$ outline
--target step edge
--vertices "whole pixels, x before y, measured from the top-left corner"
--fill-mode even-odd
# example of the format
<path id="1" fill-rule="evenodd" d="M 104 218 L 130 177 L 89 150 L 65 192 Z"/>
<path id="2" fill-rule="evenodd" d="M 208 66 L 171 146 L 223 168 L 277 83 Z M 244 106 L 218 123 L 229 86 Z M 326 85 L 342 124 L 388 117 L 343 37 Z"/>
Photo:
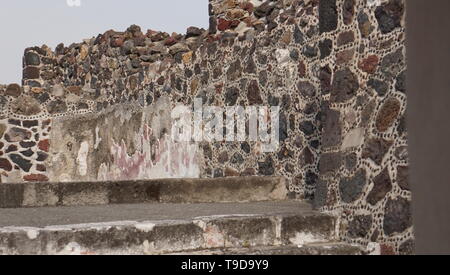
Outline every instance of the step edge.
<path id="1" fill-rule="evenodd" d="M 248 238 L 248 243 L 249 247 L 265 245 L 279 246 L 290 244 L 285 237 L 286 232 L 291 232 L 291 229 L 283 231 L 282 224 L 283 215 L 229 215 L 226 217 L 205 219 L 204 217 L 197 217 L 190 220 L 137 221 L 126 221 L 102 223 L 95 223 L 72 225 L 56 225 L 39 228 L 35 227 L 4 227 L 0 228 L 0 253 L 5 250 L 5 243 L 12 237 L 17 241 L 22 240 L 22 246 L 26 246 L 27 242 L 31 242 L 37 247 L 42 247 L 51 245 L 51 240 L 54 235 L 67 234 L 68 238 L 76 238 L 86 233 L 92 234 L 97 237 L 109 233 L 111 230 L 126 234 L 149 234 L 148 242 L 156 247 L 149 248 L 147 252 L 152 254 L 173 253 L 185 251 L 187 246 L 182 243 L 179 247 L 166 245 L 166 243 L 171 243 L 172 239 L 166 236 L 166 239 L 156 240 L 152 234 L 158 234 L 154 232 L 162 232 L 163 236 L 166 230 L 170 236 L 170 230 L 175 230 L 180 226 L 189 230 L 183 237 L 190 238 L 194 243 L 191 249 L 235 248 L 244 247 L 247 239 L 239 240 L 233 239 L 233 226 L 246 226 L 254 224 L 263 232 L 254 235 L 250 234 Z M 319 232 L 314 240 L 325 240 L 326 236 Z M 84 246 L 80 245 L 81 248 L 89 252 L 93 247 Z M 65 249 L 65 248 L 60 247 L 54 250 L 56 254 Z M 17 250 L 26 251 L 27 247 L 16 247 Z M 103 249 L 111 249 L 106 244 Z M 43 251 L 35 253 L 47 254 Z M 65 243 L 66 248 L 71 243 Z M 218 228 L 218 232 L 213 231 Z M 174 236 L 179 237 L 176 233 Z M 290 214 L 286 216 L 294 216 Z"/>

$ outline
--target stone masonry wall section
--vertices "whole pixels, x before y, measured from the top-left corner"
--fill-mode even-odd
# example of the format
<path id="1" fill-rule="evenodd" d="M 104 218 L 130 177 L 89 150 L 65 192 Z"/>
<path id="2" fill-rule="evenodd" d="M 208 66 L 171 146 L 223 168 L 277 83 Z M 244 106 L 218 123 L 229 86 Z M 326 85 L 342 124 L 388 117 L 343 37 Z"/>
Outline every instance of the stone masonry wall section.
<path id="1" fill-rule="evenodd" d="M 323 210 L 334 211 L 341 216 L 342 236 L 344 240 L 366 245 L 370 242 L 379 243 L 382 254 L 399 253 L 409 254 L 413 252 L 413 234 L 410 208 L 411 194 L 408 179 L 407 135 L 405 118 L 406 102 L 405 80 L 406 72 L 405 49 L 405 1 L 400 0 L 380 1 L 378 6 L 374 1 L 340 0 L 321 0 L 320 17 L 321 40 L 319 46 L 321 50 L 320 73 L 322 85 L 322 152 L 319 165 L 320 177 L 317 186 L 315 200 L 316 206 Z"/>
<path id="2" fill-rule="evenodd" d="M 152 31 L 142 32 L 141 28 L 133 25 L 124 32 L 108 31 L 95 37 L 67 47 L 61 44 L 53 51 L 45 46 L 25 49 L 22 87 L 16 84 L 0 87 L 0 182 L 46 181 L 59 182 L 159 178 L 183 178 L 245 176 L 285 176 L 292 198 L 314 199 L 317 208 L 340 215 L 342 222 L 341 233 L 344 240 L 364 244 L 377 243 L 379 251 L 386 253 L 411 253 L 413 239 L 409 210 L 410 195 L 407 178 L 408 166 L 404 117 L 405 102 L 404 21 L 404 2 L 399 0 L 381 1 L 349 0 L 280 0 L 274 1 L 210 0 L 210 30 L 190 27 L 184 35 Z M 179 104 L 190 106 L 200 97 L 207 106 L 280 106 L 280 146 L 277 152 L 263 153 L 259 142 L 217 142 L 209 143 L 173 142 L 170 138 L 172 129 L 170 110 Z"/>

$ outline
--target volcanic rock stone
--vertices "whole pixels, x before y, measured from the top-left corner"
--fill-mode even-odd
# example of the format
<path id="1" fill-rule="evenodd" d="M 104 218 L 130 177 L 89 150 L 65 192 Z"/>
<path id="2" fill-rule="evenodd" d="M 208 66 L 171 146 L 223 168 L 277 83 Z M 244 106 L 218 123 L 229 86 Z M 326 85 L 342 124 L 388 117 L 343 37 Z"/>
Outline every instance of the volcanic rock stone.
<path id="1" fill-rule="evenodd" d="M 398 166 L 397 169 L 397 183 L 401 189 L 410 191 L 409 178 L 409 168 L 406 166 Z"/>
<path id="2" fill-rule="evenodd" d="M 318 49 L 314 46 L 316 45 L 306 45 L 303 49 L 303 53 L 306 57 L 311 58 L 313 58 L 317 56 L 318 54 Z"/>
<path id="3" fill-rule="evenodd" d="M 27 172 L 29 172 L 32 166 L 32 162 L 26 159 L 17 154 L 11 154 L 10 157 L 11 161 L 13 162 L 24 171 Z"/>
<path id="4" fill-rule="evenodd" d="M 341 198 L 345 203 L 351 203 L 359 199 L 363 192 L 367 182 L 365 170 L 359 170 L 353 177 L 349 178 L 343 178 L 339 183 L 339 187 Z"/>
<path id="5" fill-rule="evenodd" d="M 311 121 L 305 121 L 300 123 L 300 131 L 302 131 L 306 136 L 310 136 L 310 135 L 314 134 L 314 133 L 316 129 L 314 125 Z"/>
<path id="6" fill-rule="evenodd" d="M 382 106 L 380 110 L 376 119 L 376 126 L 378 131 L 383 132 L 387 131 L 394 123 L 398 117 L 400 110 L 401 106 L 399 101 L 395 98 L 390 98 L 386 100 L 386 101 Z"/>
<path id="7" fill-rule="evenodd" d="M 333 44 L 332 40 L 328 39 L 326 39 L 319 42 L 319 48 L 321 55 L 321 59 L 323 59 L 327 57 L 331 54 L 333 46 Z"/>
<path id="8" fill-rule="evenodd" d="M 200 36 L 203 32 L 200 28 L 194 27 L 193 28 L 192 26 L 187 29 L 186 38 L 187 40 L 187 38 Z"/>
<path id="9" fill-rule="evenodd" d="M 40 77 L 40 69 L 36 67 L 34 67 L 28 66 L 30 67 L 26 67 L 23 71 L 23 79 L 39 79 Z"/>
<path id="10" fill-rule="evenodd" d="M 26 52 L 24 57 L 25 65 L 38 66 L 40 65 L 40 59 L 39 55 L 33 52 L 29 51 L 27 52 Z"/>
<path id="11" fill-rule="evenodd" d="M 398 49 L 398 50 L 392 53 L 386 55 L 382 60 L 380 66 L 381 71 L 385 76 L 386 78 L 390 79 L 395 77 L 400 73 L 401 67 L 400 65 L 404 62 L 404 58 L 403 51 L 402 49 Z"/>
<path id="12" fill-rule="evenodd" d="M 349 223 L 349 234 L 351 238 L 363 238 L 367 237 L 372 225 L 372 217 L 369 215 L 363 215 L 361 216 L 355 216 L 353 220 Z"/>
<path id="13" fill-rule="evenodd" d="M 337 38 L 337 45 L 338 47 L 354 42 L 355 38 L 354 33 L 353 31 L 346 31 L 341 33 L 340 33 Z"/>
<path id="14" fill-rule="evenodd" d="M 254 12 L 255 16 L 259 18 L 268 16 L 273 10 L 274 8 L 274 4 L 273 6 L 272 1 L 266 1 L 255 9 Z"/>
<path id="15" fill-rule="evenodd" d="M 404 5 L 402 0 L 390 0 L 388 3 L 379 7 L 375 11 L 375 16 L 378 22 L 379 27 L 381 32 L 385 34 L 392 32 L 396 28 L 400 27 L 403 14 L 404 14 Z"/>
<path id="16" fill-rule="evenodd" d="M 377 94 L 381 97 L 385 96 L 389 90 L 389 87 L 387 83 L 383 81 L 376 79 L 373 78 L 368 81 L 367 85 L 375 90 Z"/>
<path id="17" fill-rule="evenodd" d="M 355 96 L 359 88 L 359 82 L 357 77 L 351 70 L 347 68 L 336 72 L 334 78 L 332 86 L 331 95 L 331 101 L 340 103 L 345 102 L 349 100 Z"/>
<path id="18" fill-rule="evenodd" d="M 274 174 L 275 172 L 275 168 L 273 159 L 270 157 L 269 157 L 263 162 L 258 162 L 258 171 L 260 175 L 266 176 L 270 176 Z"/>
<path id="19" fill-rule="evenodd" d="M 49 178 L 47 176 L 40 174 L 30 174 L 32 175 L 27 175 L 23 177 L 24 181 L 31 182 L 45 182 L 49 181 Z"/>
<path id="20" fill-rule="evenodd" d="M 295 43 L 299 44 L 303 44 L 304 42 L 304 35 L 298 27 L 297 24 L 294 29 L 294 33 L 293 35 Z"/>
<path id="21" fill-rule="evenodd" d="M 319 28 L 321 33 L 334 31 L 337 27 L 338 22 L 338 18 L 336 0 L 321 0 L 319 3 L 319 14 L 320 18 L 319 23 Z"/>
<path id="22" fill-rule="evenodd" d="M 369 17 L 366 13 L 362 12 L 358 15 L 358 24 L 360 32 L 363 38 L 367 38 L 372 33 L 375 28 L 372 24 L 369 19 Z"/>
<path id="23" fill-rule="evenodd" d="M 239 89 L 235 87 L 230 87 L 232 88 L 228 88 L 225 94 L 225 104 L 228 106 L 232 106 L 236 105 L 238 99 L 240 94 Z"/>
<path id="24" fill-rule="evenodd" d="M 393 143 L 392 141 L 388 141 L 383 139 L 373 138 L 367 141 L 364 149 L 362 153 L 362 157 L 365 158 L 369 158 L 374 161 L 377 165 L 381 165 L 383 159 L 386 154 L 392 145 Z"/>
<path id="25" fill-rule="evenodd" d="M 252 80 L 249 85 L 248 88 L 247 97 L 250 105 L 258 105 L 263 103 L 263 101 L 261 97 L 259 85 L 257 80 Z"/>
<path id="26" fill-rule="evenodd" d="M 403 198 L 399 198 L 394 200 L 390 200 L 386 203 L 384 220 L 383 224 L 383 228 L 386 235 L 390 236 L 396 233 L 401 233 L 403 232 L 412 226 L 411 204 L 409 200 Z"/>
<path id="27" fill-rule="evenodd" d="M 12 171 L 12 165 L 9 161 L 9 160 L 4 158 L 0 158 L 0 169 L 10 172 L 8 171 Z"/>
<path id="28" fill-rule="evenodd" d="M 306 98 L 311 98 L 315 96 L 317 91 L 313 84 L 307 81 L 300 81 L 297 86 L 299 93 L 305 97 Z"/>
<path id="29" fill-rule="evenodd" d="M 343 4 L 342 11 L 344 25 L 348 25 L 352 23 L 355 11 L 355 0 L 345 0 Z"/>
<path id="30" fill-rule="evenodd" d="M 169 48 L 169 50 L 170 54 L 174 55 L 181 52 L 187 52 L 189 51 L 189 47 L 186 45 L 182 43 L 177 43 Z"/>
<path id="31" fill-rule="evenodd" d="M 326 106 L 324 106 L 322 111 L 323 117 L 322 116 L 323 123 L 322 146 L 325 148 L 329 147 L 340 146 L 342 141 L 342 131 L 340 123 L 340 112 L 333 110 Z"/>
<path id="32" fill-rule="evenodd" d="M 321 155 L 319 163 L 319 170 L 321 174 L 326 174 L 332 172 L 336 172 L 341 167 L 342 161 L 342 157 L 341 153 L 326 153 Z"/>
<path id="33" fill-rule="evenodd" d="M 396 82 L 395 86 L 396 90 L 401 92 L 404 93 L 406 92 L 406 71 L 402 71 L 398 76 L 396 80 Z"/>
<path id="34" fill-rule="evenodd" d="M 391 178 L 390 178 L 388 169 L 386 167 L 380 174 L 375 177 L 373 181 L 374 185 L 372 189 L 367 198 L 368 203 L 372 204 L 370 205 L 375 205 L 385 197 L 387 193 L 391 191 L 392 187 Z"/>
<path id="35" fill-rule="evenodd" d="M 366 58 L 361 60 L 358 65 L 361 70 L 367 73 L 372 74 L 376 72 L 378 66 L 379 60 L 378 56 L 374 55 L 371 55 Z"/>
<path id="36" fill-rule="evenodd" d="M 399 248 L 399 254 L 402 255 L 410 255 L 414 254 L 415 248 L 415 244 L 414 240 L 410 239 L 402 243 Z"/>
<path id="37" fill-rule="evenodd" d="M 41 162 L 45 161 L 48 157 L 48 154 L 47 154 L 43 152 L 38 152 L 37 154 L 38 156 L 36 160 Z"/>
<path id="38" fill-rule="evenodd" d="M 22 91 L 21 87 L 17 84 L 11 84 L 9 85 L 8 85 L 5 91 L 5 94 L 9 96 L 15 97 L 19 97 L 21 95 Z"/>
<path id="39" fill-rule="evenodd" d="M 234 62 L 230 64 L 230 66 L 227 72 L 227 77 L 229 81 L 233 81 L 239 78 L 242 74 L 242 68 L 241 64 L 238 59 L 237 61 Z"/>

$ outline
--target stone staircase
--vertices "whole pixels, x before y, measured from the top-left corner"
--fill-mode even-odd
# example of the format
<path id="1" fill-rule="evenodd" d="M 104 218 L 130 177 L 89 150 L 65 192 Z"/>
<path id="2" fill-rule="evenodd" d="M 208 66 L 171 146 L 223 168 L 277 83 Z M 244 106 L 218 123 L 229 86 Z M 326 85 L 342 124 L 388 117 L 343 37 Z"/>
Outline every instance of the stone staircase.
<path id="1" fill-rule="evenodd" d="M 358 247 L 337 242 L 337 218 L 314 211 L 308 203 L 285 199 L 287 194 L 284 179 L 276 177 L 219 178 L 217 179 L 178 179 L 90 183 L 29 183 L 0 185 L 0 254 L 141 254 L 268 255 L 312 255 L 363 254 L 362 250 Z"/>

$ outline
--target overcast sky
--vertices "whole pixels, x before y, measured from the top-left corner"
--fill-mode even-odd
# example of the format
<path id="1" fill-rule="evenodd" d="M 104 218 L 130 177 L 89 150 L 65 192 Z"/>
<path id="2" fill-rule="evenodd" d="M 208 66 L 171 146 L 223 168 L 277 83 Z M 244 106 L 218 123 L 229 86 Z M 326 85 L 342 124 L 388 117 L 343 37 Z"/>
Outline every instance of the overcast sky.
<path id="1" fill-rule="evenodd" d="M 184 33 L 187 27 L 192 26 L 207 28 L 208 24 L 208 0 L 37 0 L 0 0 L 0 33 L 2 37 L 0 48 L 0 84 L 6 84 L 14 82 L 21 83 L 23 50 L 28 47 L 45 44 L 53 48 L 58 44 L 62 42 L 66 45 L 92 37 L 111 29 L 123 31 L 132 24 L 138 24 L 143 30 L 152 29 L 173 32 Z M 77 1 L 81 2 L 80 6 L 76 7 Z M 70 8 L 70 3 L 76 5 Z"/>

